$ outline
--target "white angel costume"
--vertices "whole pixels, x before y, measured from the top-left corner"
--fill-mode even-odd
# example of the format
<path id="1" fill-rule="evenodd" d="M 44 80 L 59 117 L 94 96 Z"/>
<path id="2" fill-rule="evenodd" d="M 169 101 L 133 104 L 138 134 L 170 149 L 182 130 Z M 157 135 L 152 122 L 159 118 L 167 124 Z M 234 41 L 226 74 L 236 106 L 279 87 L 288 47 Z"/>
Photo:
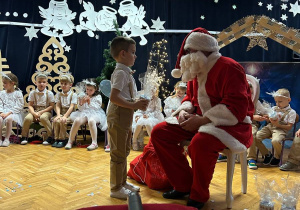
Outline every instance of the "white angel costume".
<path id="1" fill-rule="evenodd" d="M 86 103 L 85 102 L 82 106 L 78 104 L 78 109 L 80 110 L 71 113 L 70 117 L 73 122 L 76 118 L 83 118 L 87 117 L 87 119 L 93 118 L 99 125 L 98 127 L 103 131 L 105 131 L 107 128 L 107 122 L 106 115 L 102 108 L 101 109 L 102 103 L 102 99 L 101 95 L 97 95 L 97 96 L 92 97 L 90 101 L 90 104 Z"/>
<path id="2" fill-rule="evenodd" d="M 142 127 L 145 126 L 148 134 L 150 137 L 152 129 L 155 125 L 159 123 L 164 121 L 164 117 L 162 113 L 161 99 L 157 97 L 154 97 L 149 103 L 149 104 L 146 111 L 137 110 L 134 114 L 133 119 L 133 123 L 132 127 L 133 131 L 133 141 L 132 139 L 133 145 L 133 149 L 136 150 L 138 149 L 137 144 L 137 139 L 142 131 Z M 147 118 L 144 118 L 144 115 L 147 115 Z M 139 119 L 136 121 L 137 117 Z"/>
<path id="3" fill-rule="evenodd" d="M 22 92 L 18 90 L 12 91 L 14 92 L 7 93 L 6 90 L 2 90 L 4 91 L 0 91 L 0 111 L 1 113 L 5 113 L 12 112 L 8 117 L 4 119 L 3 124 L 5 124 L 8 118 L 12 118 L 13 121 L 17 123 L 21 126 L 23 125 L 23 118 L 24 120 L 23 113 L 24 101 Z"/>
<path id="4" fill-rule="evenodd" d="M 179 97 L 175 95 L 171 96 L 170 96 L 165 99 L 164 104 L 165 104 L 164 108 L 164 112 L 166 116 L 166 118 L 169 117 L 171 117 L 171 115 L 181 104 L 181 102 L 185 96 L 185 95 L 181 97 Z"/>

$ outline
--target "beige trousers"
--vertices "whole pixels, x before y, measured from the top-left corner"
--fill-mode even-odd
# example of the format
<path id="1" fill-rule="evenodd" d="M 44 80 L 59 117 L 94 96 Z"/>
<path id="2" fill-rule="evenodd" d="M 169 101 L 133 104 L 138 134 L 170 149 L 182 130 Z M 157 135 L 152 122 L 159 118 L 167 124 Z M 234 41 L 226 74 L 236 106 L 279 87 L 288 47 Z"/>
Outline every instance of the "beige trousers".
<path id="1" fill-rule="evenodd" d="M 50 121 L 52 114 L 49 112 L 44 112 L 40 117 L 40 121 L 42 125 L 43 125 L 47 132 L 47 136 L 45 136 L 45 139 L 52 135 L 52 127 Z M 30 113 L 28 113 L 26 117 L 24 119 L 22 130 L 22 137 L 27 137 L 28 135 L 29 128 L 33 121 L 35 120 L 32 114 Z"/>
<path id="2" fill-rule="evenodd" d="M 295 164 L 299 166 L 300 164 L 300 137 L 295 137 L 293 141 L 293 143 L 288 157 L 288 161 Z"/>
<path id="3" fill-rule="evenodd" d="M 256 137 L 256 142 L 255 142 L 257 147 L 262 154 L 263 156 L 267 155 L 269 151 L 268 150 L 264 144 L 263 145 L 262 141 L 267 138 L 271 138 L 272 140 L 272 144 L 274 148 L 274 157 L 277 159 L 281 158 L 280 157 L 282 146 L 282 141 L 286 136 L 286 131 L 282 129 L 277 128 L 270 123 L 268 125 L 263 127 L 262 129 L 257 132 Z"/>
<path id="4" fill-rule="evenodd" d="M 255 143 L 256 136 L 257 130 L 258 132 L 259 124 L 256 122 L 255 122 L 251 124 L 252 126 L 252 127 L 253 143 L 252 143 L 250 147 L 249 146 L 247 153 L 248 151 L 247 159 L 249 160 L 251 159 L 256 160 L 257 153 L 256 146 L 256 141 Z"/>
<path id="5" fill-rule="evenodd" d="M 108 130 L 108 134 L 110 145 L 110 158 L 111 156 L 110 165 L 110 183 L 111 191 L 117 191 L 125 184 L 127 177 L 127 157 L 130 152 L 131 145 L 132 127 L 131 129 L 132 123 L 134 110 L 121 107 L 114 104 L 110 102 L 107 113 Z"/>
<path id="6" fill-rule="evenodd" d="M 53 120 L 54 135 L 54 139 L 57 140 L 65 140 L 66 138 L 67 128 L 67 124 L 70 124 L 72 122 L 69 116 L 66 123 L 61 123 L 61 121 L 60 119 L 55 122 Z M 61 116 L 63 116 L 68 110 L 68 108 L 61 108 L 60 113 L 61 111 Z M 52 118 L 55 119 L 56 115 L 55 117 Z"/>

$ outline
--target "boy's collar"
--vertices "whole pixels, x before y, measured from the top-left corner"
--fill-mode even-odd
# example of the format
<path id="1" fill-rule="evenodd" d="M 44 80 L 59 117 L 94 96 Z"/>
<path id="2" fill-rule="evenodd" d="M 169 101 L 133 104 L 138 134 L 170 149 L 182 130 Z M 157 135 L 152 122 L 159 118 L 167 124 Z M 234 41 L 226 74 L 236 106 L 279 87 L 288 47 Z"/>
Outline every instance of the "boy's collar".
<path id="1" fill-rule="evenodd" d="M 40 91 L 37 87 L 36 92 L 46 92 L 47 88 L 45 88 L 45 89 L 41 91 Z"/>
<path id="2" fill-rule="evenodd" d="M 118 68 L 118 67 L 123 69 L 124 70 L 129 72 L 127 73 L 131 73 L 134 71 L 130 70 L 132 69 L 127 66 L 121 63 L 116 63 L 116 67 Z"/>

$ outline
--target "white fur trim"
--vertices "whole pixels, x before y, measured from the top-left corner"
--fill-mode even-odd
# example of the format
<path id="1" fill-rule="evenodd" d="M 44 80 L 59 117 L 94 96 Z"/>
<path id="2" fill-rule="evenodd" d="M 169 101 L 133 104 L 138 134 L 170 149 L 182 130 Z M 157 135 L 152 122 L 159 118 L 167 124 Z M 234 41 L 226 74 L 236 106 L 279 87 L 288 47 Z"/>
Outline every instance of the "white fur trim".
<path id="1" fill-rule="evenodd" d="M 241 143 L 235 138 L 224 130 L 216 127 L 212 124 L 210 124 L 212 123 L 201 126 L 199 129 L 199 132 L 206 133 L 211 135 L 217 138 L 225 145 L 234 153 L 239 153 L 243 152 L 247 150 L 246 146 Z"/>
<path id="2" fill-rule="evenodd" d="M 174 69 L 171 71 L 171 75 L 175 78 L 180 78 L 182 74 L 181 70 L 179 69 Z"/>
<path id="3" fill-rule="evenodd" d="M 178 124 L 179 125 L 178 119 L 175 117 L 171 117 L 173 116 L 166 118 L 165 121 L 169 124 Z"/>
<path id="4" fill-rule="evenodd" d="M 178 108 L 177 110 L 172 113 L 172 116 L 176 116 L 181 110 L 184 110 L 190 113 L 192 113 L 194 111 L 194 107 L 190 101 L 184 101 Z"/>
<path id="5" fill-rule="evenodd" d="M 198 50 L 203 51 L 212 52 L 219 51 L 220 48 L 216 39 L 210 35 L 202 33 L 196 32 L 192 32 L 188 37 L 186 40 L 184 48 L 185 50 L 189 48 L 190 49 Z"/>
<path id="6" fill-rule="evenodd" d="M 237 118 L 233 115 L 231 111 L 223 104 L 219 104 L 213 107 L 204 114 L 203 116 L 208 118 L 212 121 L 215 126 L 232 126 L 237 124 L 238 122 Z"/>
<path id="7" fill-rule="evenodd" d="M 251 124 L 252 122 L 252 121 L 250 116 L 246 116 L 244 120 L 242 121 L 245 123 Z"/>

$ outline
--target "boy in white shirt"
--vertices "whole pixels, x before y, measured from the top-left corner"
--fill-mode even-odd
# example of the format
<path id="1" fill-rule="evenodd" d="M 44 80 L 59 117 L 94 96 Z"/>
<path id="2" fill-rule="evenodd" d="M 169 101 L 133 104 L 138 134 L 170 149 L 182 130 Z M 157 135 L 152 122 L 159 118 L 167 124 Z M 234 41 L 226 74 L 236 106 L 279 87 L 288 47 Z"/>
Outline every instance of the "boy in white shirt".
<path id="1" fill-rule="evenodd" d="M 22 133 L 21 144 L 24 145 L 28 143 L 28 134 L 30 125 L 33 121 L 37 122 L 41 122 L 41 123 L 45 128 L 47 132 L 43 144 L 49 144 L 52 140 L 52 127 L 50 121 L 52 115 L 51 112 L 54 106 L 54 94 L 46 88 L 47 84 L 48 76 L 47 72 L 38 72 L 35 79 L 35 85 L 37 86 L 36 90 L 32 90 L 29 95 L 28 100 L 28 106 L 29 112 L 25 118 L 22 129 Z"/>
<path id="2" fill-rule="evenodd" d="M 60 83 L 62 91 L 62 92 L 57 93 L 55 100 L 55 110 L 57 115 L 54 119 L 53 121 L 54 133 L 54 137 L 55 141 L 52 145 L 52 147 L 61 148 L 65 146 L 68 140 L 66 137 L 67 129 L 67 124 L 71 122 L 70 115 L 74 110 L 77 103 L 77 94 L 75 93 L 71 90 L 74 80 L 73 76 L 69 73 L 64 73 L 60 75 Z"/>

